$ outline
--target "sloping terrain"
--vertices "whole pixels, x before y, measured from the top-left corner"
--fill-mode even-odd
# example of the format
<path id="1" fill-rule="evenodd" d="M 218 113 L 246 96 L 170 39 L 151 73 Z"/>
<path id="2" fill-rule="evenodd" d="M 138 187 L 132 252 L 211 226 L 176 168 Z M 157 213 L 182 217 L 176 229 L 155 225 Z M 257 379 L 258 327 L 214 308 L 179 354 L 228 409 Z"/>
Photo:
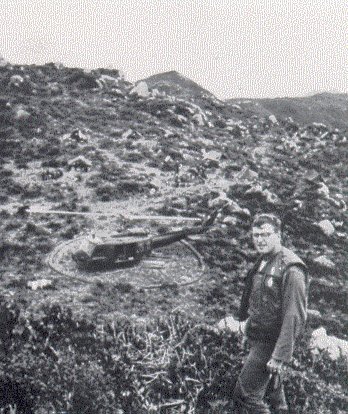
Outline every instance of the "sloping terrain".
<path id="1" fill-rule="evenodd" d="M 137 325 L 152 324 L 156 319 L 180 312 L 181 317 L 211 325 L 227 314 L 236 314 L 244 277 L 255 256 L 249 233 L 252 216 L 260 211 L 275 212 L 284 219 L 285 244 L 294 249 L 308 264 L 312 280 L 310 292 L 310 327 L 324 326 L 330 334 L 347 339 L 347 223 L 346 219 L 347 160 L 346 101 L 343 95 L 338 107 L 333 109 L 315 123 L 309 114 L 316 114 L 318 109 L 309 110 L 304 97 L 298 109 L 301 119 L 283 103 L 263 100 L 262 107 L 220 101 L 197 85 L 173 72 L 147 80 L 150 92 L 141 96 L 115 71 L 101 69 L 88 72 L 47 63 L 43 66 L 8 66 L 0 68 L 0 118 L 1 242 L 0 248 L 1 268 L 0 284 L 4 299 L 16 302 L 24 313 L 34 314 L 55 303 L 71 309 L 73 314 L 98 324 L 111 323 L 120 318 L 131 320 Z M 151 290 L 136 289 L 134 285 L 103 277 L 84 281 L 57 274 L 47 266 L 46 258 L 58 244 L 89 233 L 112 231 L 139 226 L 153 234 L 189 225 L 181 218 L 203 218 L 219 205 L 222 209 L 215 224 L 209 231 L 190 241 L 204 258 L 206 269 L 200 283 L 184 288 L 169 286 Z M 94 215 L 60 215 L 38 214 L 44 210 L 60 210 Z M 127 216 L 166 216 L 168 219 L 135 220 Z"/>
<path id="2" fill-rule="evenodd" d="M 234 104 L 238 104 L 242 106 L 244 110 L 248 110 L 261 116 L 267 116 L 273 114 L 280 120 L 291 118 L 296 122 L 302 125 L 307 125 L 314 122 L 321 123 L 346 130 L 348 126 L 348 94 L 321 93 L 312 96 L 297 98 L 252 99 L 232 99 L 227 102 Z"/>

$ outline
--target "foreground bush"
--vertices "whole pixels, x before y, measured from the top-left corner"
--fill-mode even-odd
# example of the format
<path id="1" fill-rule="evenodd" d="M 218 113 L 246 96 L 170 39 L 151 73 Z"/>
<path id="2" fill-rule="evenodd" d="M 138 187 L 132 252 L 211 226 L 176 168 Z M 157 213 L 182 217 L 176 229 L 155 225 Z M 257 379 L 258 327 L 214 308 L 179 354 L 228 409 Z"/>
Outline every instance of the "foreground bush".
<path id="1" fill-rule="evenodd" d="M 113 414 L 136 413 L 226 413 L 230 395 L 242 363 L 243 354 L 235 334 L 218 332 L 211 327 L 200 324 L 178 314 L 138 327 L 126 320 L 118 320 L 113 323 L 98 326 L 87 320 L 75 318 L 70 310 L 54 305 L 44 307 L 34 314 L 22 313 L 15 304 L 2 299 L 0 305 L 2 318 L 0 329 L 2 349 L 0 364 L 0 407 L 5 413 L 10 406 L 16 407 L 16 413 L 51 413 L 66 412 L 70 414 L 93 413 Z M 345 368 L 342 362 L 333 363 L 324 354 L 314 358 L 304 349 L 296 357 L 286 379 L 286 388 L 294 413 L 344 413 L 347 407 L 347 395 L 343 391 Z"/>

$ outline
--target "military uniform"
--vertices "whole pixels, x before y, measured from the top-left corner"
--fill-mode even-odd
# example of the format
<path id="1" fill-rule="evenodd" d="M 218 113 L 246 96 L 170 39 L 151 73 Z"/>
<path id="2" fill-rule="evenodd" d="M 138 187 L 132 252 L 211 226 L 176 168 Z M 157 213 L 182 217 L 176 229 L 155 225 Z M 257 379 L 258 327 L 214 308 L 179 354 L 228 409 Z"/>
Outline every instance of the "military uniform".
<path id="1" fill-rule="evenodd" d="M 302 260 L 289 249 L 282 247 L 278 253 L 261 256 L 246 277 L 245 287 L 242 298 L 239 317 L 241 321 L 247 320 L 245 332 L 250 347 L 250 351 L 238 379 L 233 396 L 237 412 L 255 414 L 270 414 L 269 406 L 263 401 L 270 381 L 270 375 L 267 369 L 267 362 L 272 358 L 284 362 L 289 362 L 293 353 L 295 340 L 303 330 L 306 319 L 308 282 L 306 267 Z M 277 396 L 278 401 L 273 401 L 273 405 L 281 406 L 285 413 L 287 408 L 284 392 L 282 386 Z"/>

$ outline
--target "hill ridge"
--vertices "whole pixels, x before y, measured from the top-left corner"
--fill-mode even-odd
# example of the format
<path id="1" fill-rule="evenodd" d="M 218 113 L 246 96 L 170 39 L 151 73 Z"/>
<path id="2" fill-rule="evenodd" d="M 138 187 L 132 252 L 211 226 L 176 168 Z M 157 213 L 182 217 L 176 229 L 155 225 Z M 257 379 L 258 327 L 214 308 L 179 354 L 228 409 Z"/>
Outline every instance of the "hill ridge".
<path id="1" fill-rule="evenodd" d="M 204 88 L 196 82 L 177 71 L 173 70 L 155 74 L 143 79 L 151 88 L 155 88 L 168 93 L 172 93 L 176 95 L 181 94 L 186 96 L 190 94 L 194 96 L 200 96 L 205 95 L 211 97 L 215 96 L 211 92 Z"/>

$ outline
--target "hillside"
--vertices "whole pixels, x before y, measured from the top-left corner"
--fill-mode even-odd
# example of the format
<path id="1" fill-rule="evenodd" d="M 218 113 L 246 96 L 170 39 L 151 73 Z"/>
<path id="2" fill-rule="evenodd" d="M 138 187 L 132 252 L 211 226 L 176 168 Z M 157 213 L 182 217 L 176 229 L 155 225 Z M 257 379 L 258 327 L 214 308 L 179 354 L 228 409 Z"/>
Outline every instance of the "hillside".
<path id="1" fill-rule="evenodd" d="M 233 335 L 224 337 L 209 330 L 223 317 L 236 314 L 245 275 L 255 257 L 249 230 L 253 215 L 262 211 L 278 213 L 284 220 L 285 244 L 295 250 L 307 263 L 311 275 L 309 332 L 322 325 L 330 334 L 347 340 L 347 251 L 348 239 L 346 215 L 347 173 L 347 126 L 344 120 L 346 96 L 323 95 L 295 100 L 252 100 L 248 102 L 222 102 L 193 82 L 174 72 L 152 76 L 146 80 L 149 90 L 139 91 L 135 85 L 125 81 L 118 71 L 100 69 L 91 71 L 47 64 L 24 66 L 8 65 L 0 68 L 0 158 L 1 242 L 0 246 L 2 306 L 11 323 L 6 320 L 1 330 L 10 356 L 2 362 L 2 395 L 10 389 L 9 400 L 0 400 L 1 408 L 12 402 L 14 389 L 25 390 L 27 413 L 54 400 L 56 409 L 65 409 L 71 383 L 68 374 L 73 363 L 76 378 L 81 378 L 69 403 L 78 412 L 142 413 L 153 412 L 195 412 L 214 400 L 227 398 L 220 383 L 227 370 L 239 365 L 241 352 Z M 206 266 L 200 282 L 185 288 L 168 283 L 159 289 L 141 289 L 131 280 L 125 283 L 105 275 L 80 275 L 79 279 L 58 274 L 47 266 L 47 257 L 58 246 L 87 234 L 139 227 L 155 235 L 188 225 L 188 219 L 202 219 L 218 206 L 223 207 L 214 226 L 191 242 L 202 257 Z M 319 395 L 317 401 L 307 401 L 309 413 L 344 412 L 347 401 L 342 364 L 326 358 L 311 361 L 310 353 L 297 354 L 288 388 L 295 406 L 304 404 L 303 390 Z M 39 214 L 41 210 L 60 210 L 95 215 L 59 215 Z M 74 399 L 86 392 L 87 410 Z M 231 368 L 224 346 L 236 357 Z M 10 353 L 28 343 L 25 354 Z M 125 381 L 115 386 L 115 372 Z M 52 384 L 55 380 L 60 393 L 52 394 Z M 43 349 L 44 363 L 38 358 L 37 349 Z M 98 411 L 108 399 L 109 411 Z M 133 217 L 142 215 L 153 216 L 151 220 Z M 20 378 L 29 378 L 32 389 Z M 169 217 L 162 221 L 155 216 Z"/>
<path id="2" fill-rule="evenodd" d="M 285 120 L 291 117 L 297 123 L 301 125 L 305 125 L 313 123 L 323 123 L 334 128 L 336 127 L 345 130 L 348 128 L 348 94 L 321 93 L 312 96 L 296 98 L 255 99 L 234 99 L 228 100 L 229 103 L 240 105 L 244 111 L 248 111 L 252 114 L 256 114 L 259 116 L 268 116 L 274 114 L 280 120 Z"/>

